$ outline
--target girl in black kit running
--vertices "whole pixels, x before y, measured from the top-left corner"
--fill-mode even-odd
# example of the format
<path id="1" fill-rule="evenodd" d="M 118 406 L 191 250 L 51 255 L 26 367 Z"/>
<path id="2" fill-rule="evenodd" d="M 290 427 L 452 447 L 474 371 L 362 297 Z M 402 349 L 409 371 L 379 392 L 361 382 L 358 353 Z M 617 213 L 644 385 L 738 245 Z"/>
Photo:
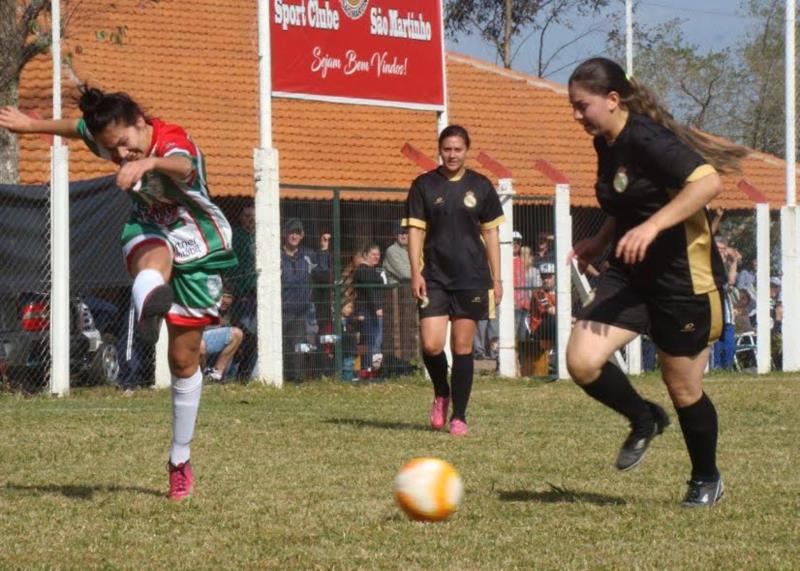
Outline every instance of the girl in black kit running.
<path id="1" fill-rule="evenodd" d="M 439 150 L 442 160 L 442 166 L 420 176 L 412 183 L 408 197 L 403 225 L 409 227 L 409 249 L 412 294 L 419 300 L 420 336 L 424 362 L 434 385 L 434 400 L 430 416 L 431 427 L 438 431 L 444 427 L 452 394 L 453 408 L 450 424 L 450 433 L 459 437 L 467 435 L 466 412 L 473 380 L 473 342 L 477 320 L 488 319 L 502 296 L 498 227 L 505 220 L 496 190 L 488 179 L 464 166 L 470 143 L 469 135 L 462 126 L 450 125 L 439 136 Z M 447 380 L 448 364 L 444 349 L 448 321 L 452 321 L 452 392 Z"/>
<path id="2" fill-rule="evenodd" d="M 722 497 L 724 487 L 716 463 L 718 423 L 715 408 L 703 389 L 703 375 L 709 356 L 709 345 L 718 338 L 722 327 L 722 287 L 726 279 L 722 262 L 713 240 L 706 205 L 723 190 L 719 172 L 738 170 L 738 160 L 747 154 L 743 149 L 724 146 L 700 133 L 677 124 L 646 90 L 609 59 L 593 58 L 579 65 L 569 79 L 569 95 L 574 117 L 593 138 L 598 158 L 597 198 L 608 218 L 596 236 L 576 243 L 571 254 L 584 267 L 611 245 L 609 269 L 602 275 L 593 301 L 580 312 L 567 346 L 567 365 L 572 378 L 587 394 L 629 419 L 632 430 L 619 451 L 615 467 L 626 471 L 638 465 L 650 444 L 671 422 L 664 410 L 654 403 L 645 401 L 635 390 L 624 373 L 609 361 L 613 353 L 642 333 L 648 332 L 658 349 L 662 375 L 679 420 L 692 465 L 689 487 L 683 505 L 689 507 L 711 506 Z"/>

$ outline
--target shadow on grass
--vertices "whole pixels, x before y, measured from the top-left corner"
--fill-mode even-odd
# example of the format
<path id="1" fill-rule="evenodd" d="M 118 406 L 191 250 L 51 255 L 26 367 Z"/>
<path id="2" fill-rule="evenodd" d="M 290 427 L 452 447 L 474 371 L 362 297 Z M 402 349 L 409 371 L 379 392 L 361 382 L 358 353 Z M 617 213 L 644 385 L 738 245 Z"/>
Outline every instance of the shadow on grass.
<path id="1" fill-rule="evenodd" d="M 164 496 L 165 494 L 161 491 L 135 486 L 101 485 L 87 486 L 89 485 L 59 485 L 55 484 L 34 486 L 8 483 L 4 486 L 4 492 L 20 492 L 38 495 L 51 494 L 59 494 L 72 499 L 92 499 L 95 493 L 99 492 L 114 493 L 126 492 L 140 494 L 156 496 Z"/>
<path id="2" fill-rule="evenodd" d="M 331 418 L 323 421 L 323 422 L 336 425 L 351 426 L 358 428 L 375 428 L 393 430 L 409 430 L 424 431 L 431 432 L 430 426 L 424 424 L 405 422 L 392 422 L 367 419 L 347 418 Z"/>
<path id="3" fill-rule="evenodd" d="M 532 501 L 543 503 L 589 503 L 599 505 L 624 505 L 628 502 L 622 498 L 589 492 L 583 492 L 575 491 L 551 484 L 548 484 L 551 489 L 546 491 L 531 491 L 525 490 L 503 491 L 498 491 L 498 496 L 501 501 L 513 502 Z"/>

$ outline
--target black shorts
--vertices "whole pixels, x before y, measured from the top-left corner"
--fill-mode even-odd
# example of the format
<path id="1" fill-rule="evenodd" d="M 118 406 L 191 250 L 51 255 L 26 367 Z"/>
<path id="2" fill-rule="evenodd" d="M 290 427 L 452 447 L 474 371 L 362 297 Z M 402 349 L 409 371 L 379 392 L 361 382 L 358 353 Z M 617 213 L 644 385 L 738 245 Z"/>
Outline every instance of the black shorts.
<path id="1" fill-rule="evenodd" d="M 680 296 L 644 293 L 632 285 L 628 274 L 612 266 L 602 276 L 595 292 L 594 299 L 578 312 L 577 319 L 611 325 L 639 333 L 648 333 L 657 347 L 670 356 L 694 356 L 718 339 L 722 330 L 723 317 L 722 312 L 723 298 L 720 290 L 692 296 Z"/>
<path id="2" fill-rule="evenodd" d="M 494 317 L 493 307 L 490 308 L 490 300 L 493 296 L 491 290 L 446 290 L 435 288 L 427 288 L 427 295 L 429 303 L 425 308 L 419 307 L 419 318 L 442 316 L 448 316 L 452 318 L 466 318 L 476 321 L 486 320 Z"/>

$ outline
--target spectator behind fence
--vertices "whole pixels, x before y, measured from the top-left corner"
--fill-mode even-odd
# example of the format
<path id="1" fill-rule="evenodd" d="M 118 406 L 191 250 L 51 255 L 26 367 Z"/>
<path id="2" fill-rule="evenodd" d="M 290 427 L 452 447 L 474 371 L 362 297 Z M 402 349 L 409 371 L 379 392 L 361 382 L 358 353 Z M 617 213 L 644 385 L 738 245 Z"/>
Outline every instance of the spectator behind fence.
<path id="1" fill-rule="evenodd" d="M 341 380 L 347 382 L 358 380 L 355 370 L 355 360 L 357 355 L 359 340 L 359 333 L 360 323 L 354 313 L 354 299 L 350 297 L 342 300 L 340 317 L 341 321 L 341 332 L 342 368 L 340 376 Z"/>
<path id="2" fill-rule="evenodd" d="M 751 263 L 752 271 L 747 269 L 746 267 L 738 272 L 736 287 L 742 289 L 754 290 L 756 286 L 757 258 L 752 258 Z"/>
<path id="3" fill-rule="evenodd" d="M 738 271 L 738 264 L 741 259 L 741 254 L 734 248 L 729 246 L 728 241 L 724 236 L 715 236 L 715 242 L 723 262 L 727 281 L 722 289 L 723 299 L 723 328 L 719 339 L 713 346 L 711 361 L 711 368 L 718 369 L 729 369 L 733 368 L 735 349 L 735 330 L 734 323 L 737 292 L 735 288 Z"/>
<path id="4" fill-rule="evenodd" d="M 203 338 L 201 344 L 201 359 L 205 359 L 206 367 L 204 373 L 206 381 L 221 382 L 231 376 L 231 368 L 233 359 L 243 340 L 243 331 L 238 327 L 231 325 L 231 308 L 235 298 L 232 293 L 227 287 L 222 296 L 219 306 L 220 320 L 218 324 L 207 326 L 203 333 Z"/>
<path id="5" fill-rule="evenodd" d="M 290 219 L 284 229 L 284 242 L 281 253 L 282 328 L 284 365 L 284 377 L 290 381 L 297 382 L 305 375 L 300 354 L 309 352 L 314 341 L 316 324 L 313 305 L 311 301 L 311 285 L 312 273 L 316 266 L 316 253 L 300 245 L 305 235 L 302 222 L 297 219 Z"/>
<path id="6" fill-rule="evenodd" d="M 243 206 L 238 217 L 238 224 L 233 227 L 233 247 L 240 264 L 226 276 L 226 281 L 230 284 L 231 292 L 235 300 L 230 310 L 231 322 L 242 330 L 243 336 L 240 348 L 240 361 L 238 371 L 238 377 L 243 380 L 249 379 L 252 375 L 257 359 L 257 277 L 255 263 L 255 208 L 252 200 L 248 199 Z"/>
<path id="7" fill-rule="evenodd" d="M 533 342 L 533 374 L 539 376 L 549 374 L 549 351 L 554 346 L 557 328 L 555 284 L 555 265 L 551 263 L 542 263 L 540 267 L 542 287 L 534 290 L 531 297 L 531 306 L 530 329 Z"/>
<path id="8" fill-rule="evenodd" d="M 333 330 L 333 307 L 332 300 L 333 268 L 331 250 L 332 233 L 324 228 L 320 234 L 319 245 L 314 262 L 315 266 L 312 271 L 312 281 L 314 286 L 311 293 L 319 334 L 330 334 Z"/>
<path id="9" fill-rule="evenodd" d="M 382 286 L 387 283 L 385 271 L 379 266 L 381 256 L 380 247 L 373 243 L 364 250 L 361 263 L 355 270 L 353 283 L 356 288 L 356 313 L 361 321 L 361 343 L 365 349 L 360 366 L 359 377 L 363 379 L 370 378 L 377 378 L 382 364 L 383 315 L 384 293 Z"/>
<path id="10" fill-rule="evenodd" d="M 410 262 L 408 252 L 408 228 L 400 226 L 398 224 L 395 232 L 396 238 L 395 242 L 386 249 L 383 266 L 386 272 L 387 279 L 389 284 L 406 283 L 410 281 L 411 275 Z"/>
<path id="11" fill-rule="evenodd" d="M 528 269 L 527 264 L 533 265 L 530 256 L 530 251 L 528 248 L 528 260 L 522 255 L 523 245 L 522 247 L 523 235 L 518 231 L 514 231 L 512 235 L 512 248 L 513 256 L 512 260 L 513 274 L 515 321 L 515 337 L 518 342 L 525 339 L 527 332 L 526 322 L 529 316 L 530 310 L 530 291 L 527 286 L 526 273 Z"/>

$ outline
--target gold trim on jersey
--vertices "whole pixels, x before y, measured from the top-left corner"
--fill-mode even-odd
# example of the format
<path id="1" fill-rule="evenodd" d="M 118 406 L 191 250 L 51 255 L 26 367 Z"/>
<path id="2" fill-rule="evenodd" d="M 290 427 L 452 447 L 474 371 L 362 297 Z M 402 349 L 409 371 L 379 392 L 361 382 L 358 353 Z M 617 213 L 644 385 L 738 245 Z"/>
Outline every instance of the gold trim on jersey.
<path id="1" fill-rule="evenodd" d="M 481 230 L 489 230 L 495 228 L 499 226 L 505 222 L 505 217 L 506 216 L 502 215 L 497 218 L 489 222 L 481 224 Z"/>
<path id="2" fill-rule="evenodd" d="M 488 290 L 488 319 L 494 319 L 496 316 L 495 299 L 494 292 L 493 288 Z"/>
<path id="3" fill-rule="evenodd" d="M 714 245 L 710 227 L 706 214 L 706 209 L 702 208 L 684 220 L 683 225 L 686 242 L 686 254 L 692 281 L 693 293 L 697 295 L 702 295 L 717 288 L 714 278 L 711 258 L 711 249 Z M 687 181 L 691 182 L 700 179 L 694 178 L 698 173 L 704 173 L 700 177 L 716 172 L 711 165 L 703 165 L 694 170 Z M 667 192 L 671 200 L 677 195 L 678 191 L 669 188 Z"/>
<path id="4" fill-rule="evenodd" d="M 723 326 L 723 314 L 721 297 L 719 289 L 714 291 L 708 292 L 710 311 L 710 327 L 708 343 L 711 344 L 721 337 Z"/>
<path id="5" fill-rule="evenodd" d="M 401 227 L 413 227 L 425 230 L 427 229 L 427 225 L 425 221 L 420 219 L 412 218 L 405 218 L 401 220 Z"/>
<path id="6" fill-rule="evenodd" d="M 698 295 L 706 293 L 716 289 L 711 259 L 711 249 L 713 245 L 710 228 L 706 214 L 705 209 L 701 209 L 685 220 L 683 224 L 687 243 L 687 256 L 694 293 Z"/>
<path id="7" fill-rule="evenodd" d="M 709 175 L 717 173 L 716 169 L 712 165 L 708 164 L 703 164 L 695 169 L 686 179 L 686 183 L 695 182 Z"/>

